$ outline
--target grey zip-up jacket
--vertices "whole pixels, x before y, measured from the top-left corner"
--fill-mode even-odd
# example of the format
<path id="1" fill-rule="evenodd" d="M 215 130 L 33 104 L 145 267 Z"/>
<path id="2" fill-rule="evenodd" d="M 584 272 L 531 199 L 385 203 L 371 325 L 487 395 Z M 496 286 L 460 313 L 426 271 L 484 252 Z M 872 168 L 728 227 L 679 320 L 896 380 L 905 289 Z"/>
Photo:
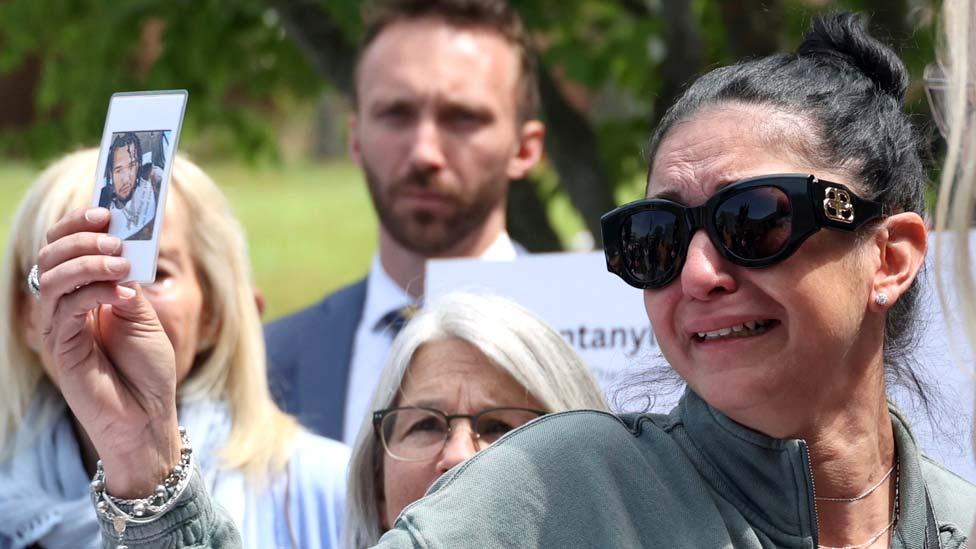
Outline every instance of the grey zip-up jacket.
<path id="1" fill-rule="evenodd" d="M 593 411 L 572 411 L 545 416 L 508 435 L 440 478 L 425 498 L 405 508 L 392 530 L 379 541 L 380 548 L 538 547 L 543 548 L 815 548 L 817 544 L 817 510 L 807 446 L 802 440 L 776 440 L 741 426 L 708 405 L 689 390 L 669 415 L 654 414 L 619 416 Z M 900 512 L 891 547 L 918 549 L 963 549 L 976 509 L 976 487 L 920 455 L 912 435 L 898 410 L 890 409 L 899 463 Z M 226 531 L 219 514 L 196 513 L 198 518 L 186 515 L 157 528 L 157 533 L 172 528 L 185 532 Z M 232 540 L 209 545 L 215 547 L 236 547 Z M 171 545 L 167 547 L 196 547 L 192 543 Z M 206 498 L 199 490 L 194 497 Z"/>

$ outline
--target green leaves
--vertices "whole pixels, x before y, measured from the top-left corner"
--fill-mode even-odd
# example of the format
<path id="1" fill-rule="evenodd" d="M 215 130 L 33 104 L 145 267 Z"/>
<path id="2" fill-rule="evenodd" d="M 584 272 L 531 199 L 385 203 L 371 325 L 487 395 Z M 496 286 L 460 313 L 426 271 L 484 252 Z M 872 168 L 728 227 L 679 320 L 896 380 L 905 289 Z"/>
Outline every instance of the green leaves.
<path id="1" fill-rule="evenodd" d="M 184 137 L 190 142 L 202 132 L 224 134 L 218 141 L 231 145 L 229 151 L 248 158 L 276 156 L 275 136 L 267 119 L 277 103 L 289 98 L 313 96 L 323 86 L 292 42 L 287 39 L 273 11 L 260 1 L 174 0 L 166 2 L 93 0 L 81 1 L 43 0 L 14 0 L 0 5 L 0 78 L 35 57 L 43 68 L 33 96 L 37 114 L 35 124 L 25 130 L 0 132 L 0 146 L 10 152 L 28 153 L 36 158 L 45 158 L 83 144 L 95 144 L 99 140 L 109 96 L 116 91 L 177 88 L 187 88 L 191 94 Z"/>
<path id="2" fill-rule="evenodd" d="M 281 112 L 316 97 L 325 85 L 348 89 L 350 49 L 361 33 L 362 2 L 355 0 L 126 0 L 10 0 L 0 3 L 0 79 L 31 62 L 42 67 L 32 98 L 37 112 L 31 127 L 0 130 L 0 151 L 45 158 L 74 147 L 98 142 L 110 93 L 123 90 L 185 88 L 191 92 L 183 142 L 188 145 L 205 140 L 210 153 L 234 155 L 252 161 L 278 157 L 274 120 Z M 875 31 L 893 41 L 917 81 L 925 64 L 933 58 L 933 5 L 923 0 L 513 0 L 540 50 L 545 70 L 554 76 L 565 104 L 573 105 L 596 135 L 595 154 L 573 167 L 577 172 L 600 174 L 589 185 L 629 196 L 647 166 L 641 153 L 656 120 L 687 81 L 702 70 L 775 49 L 794 49 L 815 14 L 851 8 L 869 13 Z M 291 18 L 305 24 L 308 50 L 299 50 L 293 32 L 286 33 L 276 6 L 309 16 Z M 921 86 L 914 84 L 909 95 L 908 109 L 928 117 Z M 574 203 L 593 201 L 576 195 Z"/>

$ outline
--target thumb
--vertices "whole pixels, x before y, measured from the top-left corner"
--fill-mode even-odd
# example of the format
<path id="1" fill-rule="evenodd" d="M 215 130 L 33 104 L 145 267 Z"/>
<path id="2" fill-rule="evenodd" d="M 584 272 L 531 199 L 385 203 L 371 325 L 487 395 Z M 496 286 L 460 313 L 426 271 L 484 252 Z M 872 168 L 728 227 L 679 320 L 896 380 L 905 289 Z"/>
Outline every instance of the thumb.
<path id="1" fill-rule="evenodd" d="M 112 304 L 101 309 L 97 324 L 99 342 L 111 362 L 123 369 L 134 360 L 150 360 L 163 364 L 171 363 L 173 359 L 173 348 L 152 304 L 138 285 L 128 286 L 118 285 L 116 289 L 117 298 Z"/>
<path id="2" fill-rule="evenodd" d="M 111 311 L 116 318 L 123 321 L 142 324 L 158 324 L 158 318 L 152 304 L 148 301 L 139 283 L 131 286 L 121 285 L 116 286 L 117 301 L 112 302 Z"/>

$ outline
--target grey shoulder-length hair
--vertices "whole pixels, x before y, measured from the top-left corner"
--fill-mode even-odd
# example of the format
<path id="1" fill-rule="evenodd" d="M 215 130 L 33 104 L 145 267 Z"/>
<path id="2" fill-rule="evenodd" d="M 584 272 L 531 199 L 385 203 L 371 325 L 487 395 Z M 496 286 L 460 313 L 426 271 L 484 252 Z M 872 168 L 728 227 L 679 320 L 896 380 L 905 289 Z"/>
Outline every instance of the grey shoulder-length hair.
<path id="1" fill-rule="evenodd" d="M 467 293 L 452 293 L 427 306 L 407 324 L 394 342 L 371 403 L 370 412 L 391 407 L 397 400 L 402 381 L 418 349 L 427 342 L 455 338 L 470 343 L 488 358 L 491 364 L 510 375 L 544 406 L 547 413 L 575 409 L 608 409 L 604 396 L 591 372 L 565 340 L 543 321 L 516 303 L 500 297 Z M 372 429 L 371 414 L 367 414 L 362 423 L 353 450 L 350 464 L 343 546 L 357 548 L 375 545 L 380 536 L 377 484 L 382 470 L 383 450 Z"/>

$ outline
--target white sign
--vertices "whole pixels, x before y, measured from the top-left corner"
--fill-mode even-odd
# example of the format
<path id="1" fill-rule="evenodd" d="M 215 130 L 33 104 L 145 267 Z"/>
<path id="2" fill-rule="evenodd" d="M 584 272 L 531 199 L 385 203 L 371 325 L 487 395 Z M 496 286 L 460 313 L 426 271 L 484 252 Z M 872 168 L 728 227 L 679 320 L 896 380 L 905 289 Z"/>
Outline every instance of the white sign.
<path id="1" fill-rule="evenodd" d="M 512 261 L 489 262 L 474 259 L 432 260 L 428 262 L 425 283 L 427 300 L 431 300 L 444 293 L 453 290 L 485 291 L 508 297 L 536 313 L 565 337 L 591 367 L 603 387 L 610 390 L 631 372 L 646 368 L 648 356 L 660 355 L 642 303 L 641 291 L 628 286 L 605 270 L 604 254 L 594 252 L 527 255 Z"/>
<path id="2" fill-rule="evenodd" d="M 449 291 L 464 290 L 506 296 L 536 313 L 563 335 L 592 369 L 605 391 L 612 406 L 621 411 L 645 410 L 664 413 L 670 410 L 680 396 L 680 391 L 670 387 L 650 390 L 655 398 L 647 399 L 648 387 L 640 385 L 641 374 L 664 363 L 644 310 L 642 292 L 629 286 L 607 271 L 603 252 L 588 253 L 543 254 L 524 256 L 509 262 L 493 262 L 470 259 L 432 260 L 428 262 L 425 282 L 427 299 L 432 300 Z M 966 336 L 957 329 L 948 330 L 934 285 L 932 262 L 935 246 L 933 239 L 927 272 L 922 275 L 923 290 L 919 347 L 914 355 L 923 378 L 933 384 L 938 402 L 931 415 L 912 402 L 908 392 L 896 387 L 891 391 L 894 399 L 909 417 L 915 434 L 924 452 L 964 478 L 976 483 L 976 472 L 970 432 L 973 422 L 973 399 L 976 383 L 971 378 L 973 363 Z M 953 305 L 949 311 L 958 319 L 958 309 Z M 975 243 L 970 253 L 976 258 Z M 943 244 L 951 247 L 951 238 Z"/>

